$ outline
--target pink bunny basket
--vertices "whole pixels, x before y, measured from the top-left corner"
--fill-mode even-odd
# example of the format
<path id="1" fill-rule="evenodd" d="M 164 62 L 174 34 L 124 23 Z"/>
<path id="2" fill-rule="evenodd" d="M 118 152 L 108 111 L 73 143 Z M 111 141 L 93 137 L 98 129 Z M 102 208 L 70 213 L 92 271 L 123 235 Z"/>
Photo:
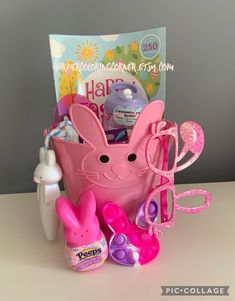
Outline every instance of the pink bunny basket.
<path id="1" fill-rule="evenodd" d="M 71 104 L 69 111 L 70 122 L 75 129 L 80 142 L 76 143 L 62 140 L 55 136 L 51 136 L 50 145 L 55 151 L 58 162 L 62 170 L 66 192 L 71 202 L 64 197 L 58 197 L 56 204 L 56 212 L 64 227 L 65 245 L 65 251 L 67 262 L 74 270 L 81 271 L 93 269 L 103 264 L 109 251 L 110 257 L 116 262 L 122 265 L 129 266 L 143 265 L 157 257 L 160 248 L 158 238 L 164 228 L 173 226 L 177 210 L 189 214 L 203 212 L 210 204 L 212 198 L 210 192 L 200 189 L 190 190 L 177 194 L 174 185 L 174 175 L 192 164 L 200 155 L 204 146 L 204 136 L 202 128 L 196 122 L 188 121 L 182 124 L 180 128 L 180 134 L 183 144 L 179 151 L 178 124 L 162 119 L 165 104 L 160 100 L 156 100 L 144 107 L 136 121 L 129 138 L 128 143 L 121 143 L 109 144 L 101 124 L 95 113 L 86 106 L 79 104 Z M 189 196 L 197 196 L 202 197 L 203 201 L 201 205 L 192 207 L 179 205 L 178 201 Z M 108 228 L 111 233 L 108 240 L 108 247 L 104 236 L 100 229 L 99 220 L 103 230 Z M 169 154 L 173 150 L 173 157 L 172 164 Z M 189 154 L 190 158 L 185 161 L 185 156 Z"/>
<path id="2" fill-rule="evenodd" d="M 96 197 L 98 210 L 105 200 L 111 200 L 123 207 L 127 213 L 133 212 L 146 196 L 153 183 L 160 183 L 160 177 L 149 168 L 145 156 L 145 148 L 147 140 L 151 137 L 150 126 L 153 122 L 161 120 L 164 109 L 164 103 L 159 100 L 153 102 L 146 106 L 139 116 L 133 129 L 128 143 L 124 144 L 108 144 L 104 131 L 100 122 L 95 113 L 85 106 L 74 104 L 70 106 L 70 118 L 78 134 L 85 142 L 76 144 L 69 142 L 63 141 L 55 137 L 52 137 L 59 164 L 63 171 L 63 178 L 66 191 L 69 197 L 75 202 L 84 189 L 92 189 Z M 157 141 L 152 143 L 152 148 L 151 152 L 155 163 L 158 164 L 161 160 L 161 150 L 158 146 L 159 142 Z"/>

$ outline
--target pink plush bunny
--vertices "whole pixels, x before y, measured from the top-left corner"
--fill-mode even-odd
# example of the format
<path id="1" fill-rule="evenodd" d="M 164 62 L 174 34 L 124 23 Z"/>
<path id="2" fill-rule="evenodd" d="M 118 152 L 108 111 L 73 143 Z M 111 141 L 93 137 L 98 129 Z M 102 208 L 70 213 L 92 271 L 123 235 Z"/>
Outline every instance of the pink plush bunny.
<path id="1" fill-rule="evenodd" d="M 106 239 L 101 231 L 98 219 L 96 215 L 96 201 L 93 192 L 90 190 L 86 190 L 81 195 L 76 206 L 75 206 L 66 198 L 62 196 L 57 199 L 56 204 L 56 212 L 64 227 L 64 234 L 66 242 L 65 247 L 65 256 L 68 263 L 71 268 L 77 271 L 87 271 L 98 267 L 103 264 L 108 254 Z"/>
<path id="2" fill-rule="evenodd" d="M 158 177 L 148 168 L 145 156 L 145 146 L 147 139 L 151 136 L 150 128 L 151 124 L 158 121 L 162 118 L 164 107 L 164 103 L 159 100 L 150 103 L 145 107 L 138 118 L 130 136 L 129 143 L 125 144 L 108 144 L 104 131 L 100 122 L 96 115 L 87 107 L 77 104 L 71 105 L 70 110 L 70 117 L 79 135 L 86 143 L 82 145 L 61 144 L 55 139 L 56 148 L 60 158 L 67 158 L 66 160 L 62 159 L 61 162 L 64 173 L 65 187 L 74 200 L 82 189 L 92 189 L 96 196 L 97 204 L 99 208 L 105 200 L 112 200 L 123 207 L 128 214 L 136 209 L 133 206 L 137 207 L 141 201 L 145 198 L 147 192 L 152 185 L 152 181 Z M 154 161 L 159 162 L 160 158 L 157 145 L 158 141 L 152 147 L 152 155 Z"/>

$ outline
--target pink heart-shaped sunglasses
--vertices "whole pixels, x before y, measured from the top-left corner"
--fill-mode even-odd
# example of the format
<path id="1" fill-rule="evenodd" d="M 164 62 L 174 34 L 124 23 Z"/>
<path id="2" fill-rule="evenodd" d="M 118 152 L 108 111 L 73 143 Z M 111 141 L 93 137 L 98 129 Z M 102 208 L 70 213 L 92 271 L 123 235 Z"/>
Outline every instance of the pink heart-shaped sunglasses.
<path id="1" fill-rule="evenodd" d="M 160 229 L 173 226 L 175 219 L 176 211 L 179 211 L 190 214 L 198 213 L 203 211 L 210 205 L 212 198 L 211 194 L 207 191 L 202 189 L 194 189 L 177 194 L 174 184 L 174 174 L 186 168 L 196 161 L 203 149 L 204 145 L 204 134 L 200 125 L 192 121 L 188 121 L 182 124 L 180 128 L 180 134 L 183 141 L 183 145 L 181 150 L 179 153 L 178 124 L 166 120 L 162 120 L 151 125 L 151 135 L 147 142 L 145 152 L 147 164 L 153 173 L 161 176 L 161 183 L 149 190 L 144 207 L 144 212 L 145 218 L 149 227 L 149 232 L 157 235 L 161 233 Z M 150 150 L 153 142 L 155 139 L 159 140 L 163 153 L 163 160 L 161 168 L 154 165 Z M 160 220 L 151 220 L 148 212 L 151 201 L 156 198 L 157 196 L 160 201 L 161 216 Z M 194 207 L 182 206 L 177 203 L 178 200 L 183 199 L 190 196 L 199 196 L 203 197 L 204 201 L 202 205 Z M 172 163 L 172 167 L 169 167 L 169 149 L 173 144 L 174 151 Z M 191 157 L 184 162 L 180 164 L 186 155 L 191 153 Z M 171 196 L 171 202 L 169 205 L 169 192 Z M 171 207 L 171 211 L 169 215 L 169 207 Z"/>

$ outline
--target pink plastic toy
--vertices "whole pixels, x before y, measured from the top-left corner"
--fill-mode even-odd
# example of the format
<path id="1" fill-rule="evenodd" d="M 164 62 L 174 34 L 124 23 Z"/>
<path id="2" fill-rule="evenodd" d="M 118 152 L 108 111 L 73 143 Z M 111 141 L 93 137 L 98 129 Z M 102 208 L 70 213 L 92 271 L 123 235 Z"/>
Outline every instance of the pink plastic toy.
<path id="1" fill-rule="evenodd" d="M 113 233 L 110 239 L 109 244 L 109 253 L 113 260 L 122 265 L 129 266 L 143 265 L 153 260 L 158 255 L 160 246 L 157 237 L 149 234 L 148 230 L 148 224 L 143 221 L 144 214 L 143 213 L 143 206 L 141 206 L 137 214 L 137 224 L 130 223 L 123 209 L 119 206 L 112 202 L 106 202 L 102 208 L 102 212 L 104 220 L 109 227 Z M 155 201 L 151 203 L 148 209 L 152 220 L 156 218 L 158 211 Z"/>
<path id="2" fill-rule="evenodd" d="M 76 207 L 65 197 L 59 197 L 56 202 L 56 212 L 64 227 L 64 236 L 66 241 L 65 248 L 65 257 L 69 266 L 76 271 L 86 271 L 94 269 L 102 265 L 105 261 L 108 255 L 108 250 L 106 240 L 100 228 L 99 222 L 96 213 L 96 201 L 93 192 L 90 190 L 86 190 L 81 194 Z"/>
<path id="3" fill-rule="evenodd" d="M 58 160 L 63 171 L 63 177 L 66 191 L 70 198 L 75 201 L 84 189 L 92 189 L 96 197 L 98 209 L 100 208 L 104 200 L 111 200 L 122 206 L 127 214 L 136 210 L 141 201 L 146 198 L 147 193 L 153 184 L 160 183 L 160 177 L 150 170 L 147 164 L 145 154 L 146 142 L 152 135 L 150 131 L 151 124 L 161 120 L 164 108 L 164 103 L 160 100 L 149 103 L 140 114 L 133 129 L 128 143 L 124 144 L 108 144 L 104 131 L 100 122 L 96 115 L 87 107 L 77 104 L 70 105 L 70 117 L 79 135 L 87 143 L 79 144 L 69 143 L 52 136 Z M 152 143 L 151 155 L 156 163 L 161 161 L 161 155 L 158 141 Z"/>
<path id="4" fill-rule="evenodd" d="M 145 215 L 146 220 L 150 227 L 149 229 L 150 233 L 154 232 L 157 236 L 160 233 L 159 228 L 170 227 L 174 225 L 176 210 L 186 213 L 198 213 L 203 211 L 210 205 L 212 198 L 210 193 L 206 190 L 198 189 L 191 190 L 176 194 L 174 183 L 174 173 L 182 170 L 193 164 L 200 155 L 203 149 L 204 143 L 204 136 L 202 128 L 196 122 L 188 121 L 182 124 L 180 128 L 181 137 L 184 143 L 181 151 L 179 154 L 178 139 L 178 129 L 177 124 L 162 120 L 153 124 L 151 128 L 152 136 L 148 139 L 145 153 L 148 166 L 152 171 L 165 179 L 164 183 L 156 186 L 150 190 L 144 207 Z M 163 141 L 161 139 L 170 141 L 173 140 L 174 150 L 174 158 L 172 166 L 167 170 L 158 169 L 152 161 L 151 152 L 151 144 L 157 140 Z M 157 222 L 152 220 L 149 215 L 149 207 L 152 199 L 156 199 L 160 195 L 163 204 L 168 204 L 167 195 L 167 190 L 170 192 L 172 197 L 171 212 L 170 216 L 165 216 L 165 219 Z M 204 202 L 201 206 L 193 207 L 184 207 L 177 204 L 177 200 L 188 197 L 190 196 L 200 196 L 204 198 Z M 192 155 L 188 160 L 180 165 L 177 164 L 181 162 L 184 157 L 189 151 Z M 164 157 L 164 160 L 168 160 L 168 157 Z M 167 167 L 167 163 L 162 165 Z M 166 214 L 166 208 L 164 208 Z"/>
<path id="5" fill-rule="evenodd" d="M 90 107 L 92 110 L 92 104 L 89 99 L 88 100 L 85 96 L 78 94 L 67 94 L 60 99 L 55 108 L 53 116 L 53 120 L 56 124 L 64 119 L 64 116 L 68 116 L 69 114 L 69 107 L 73 104 L 75 103 L 84 105 L 85 106 Z"/>

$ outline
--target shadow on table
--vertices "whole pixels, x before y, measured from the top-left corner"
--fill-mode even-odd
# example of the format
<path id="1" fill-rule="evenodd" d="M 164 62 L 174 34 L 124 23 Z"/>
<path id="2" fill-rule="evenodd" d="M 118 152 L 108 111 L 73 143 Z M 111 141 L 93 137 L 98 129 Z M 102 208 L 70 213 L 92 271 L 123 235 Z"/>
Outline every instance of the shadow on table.
<path id="1" fill-rule="evenodd" d="M 25 199 L 17 204 L 17 201 L 8 200 L 12 203 L 11 207 L 6 201 L 1 207 L 0 218 L 0 236 L 3 243 L 0 249 L 0 261 L 18 262 L 25 265 L 42 267 L 50 269 L 70 270 L 64 258 L 64 241 L 62 231 L 62 227 L 60 226 L 59 232 L 55 241 L 49 241 L 45 238 L 41 224 L 38 203 L 36 200 L 32 199 L 32 194 L 26 195 Z M 116 265 L 109 259 L 105 264 L 112 265 Z M 18 205 L 21 202 L 22 206 Z"/>
<path id="2" fill-rule="evenodd" d="M 0 221 L 0 235 L 2 243 L 0 250 L 0 260 L 4 261 L 17 262 L 28 265 L 33 265 L 50 268 L 61 269 L 65 269 L 66 265 L 64 257 L 64 243 L 60 227 L 57 239 L 54 241 L 47 241 L 44 235 L 41 224 L 39 210 L 37 201 L 32 199 L 32 193 L 30 198 L 26 196 L 26 200 L 21 201 L 22 205 L 16 204 L 17 201 L 12 201 L 12 206 L 6 203 L 1 206 Z"/>

